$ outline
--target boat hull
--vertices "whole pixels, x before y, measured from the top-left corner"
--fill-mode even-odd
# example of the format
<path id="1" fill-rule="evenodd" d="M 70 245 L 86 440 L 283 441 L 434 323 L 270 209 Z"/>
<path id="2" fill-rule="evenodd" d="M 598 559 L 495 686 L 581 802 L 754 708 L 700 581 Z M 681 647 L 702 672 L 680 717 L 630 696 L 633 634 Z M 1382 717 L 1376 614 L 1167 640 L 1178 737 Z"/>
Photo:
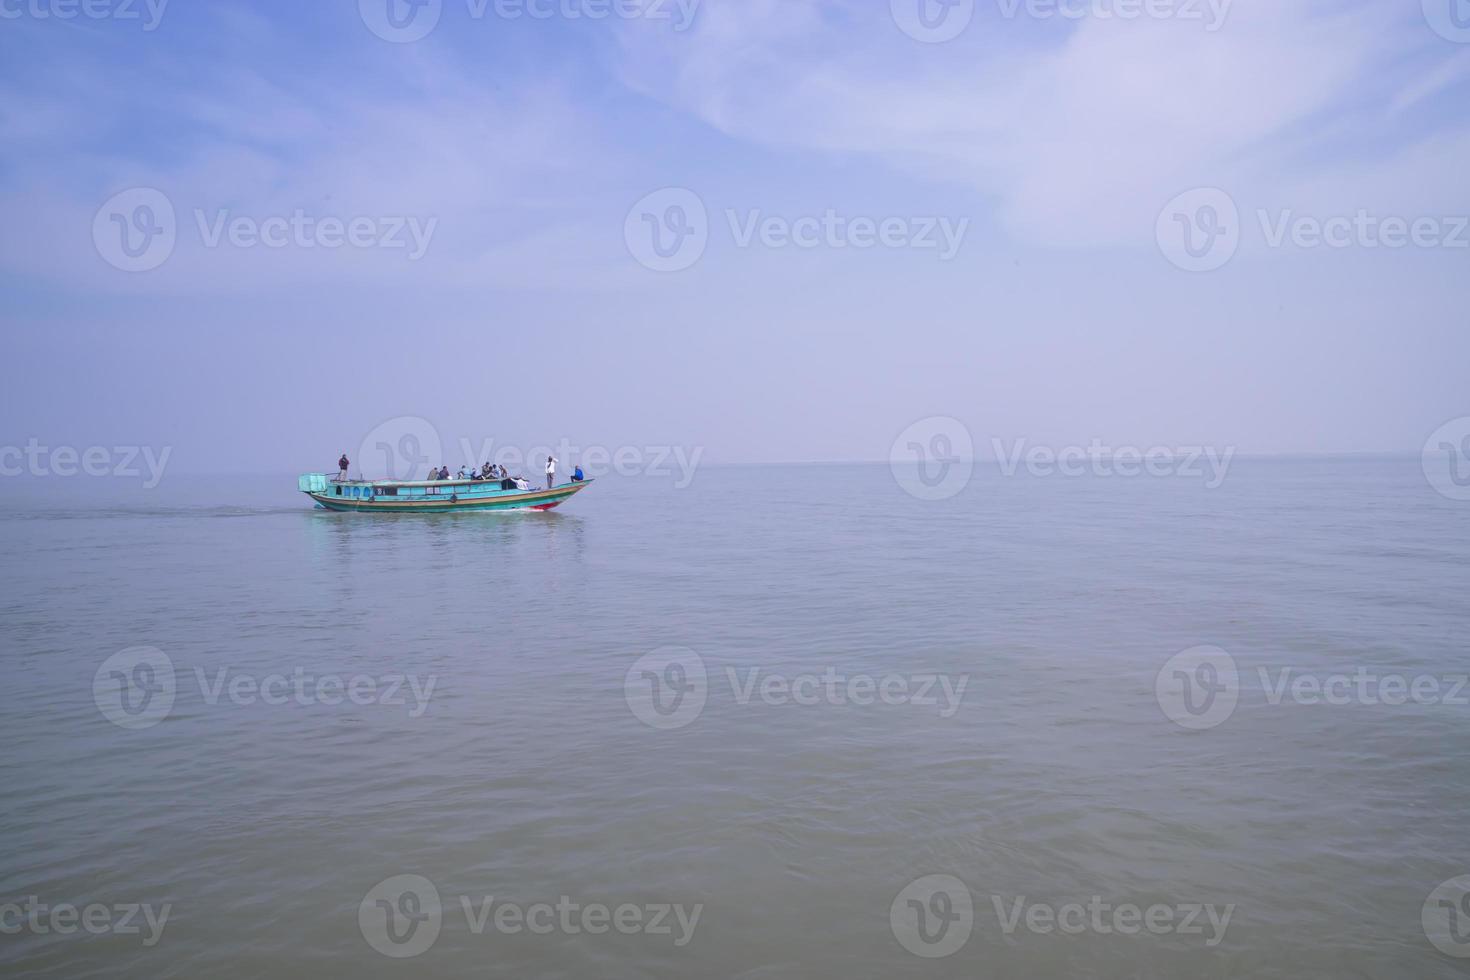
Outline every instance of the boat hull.
<path id="1" fill-rule="evenodd" d="M 538 490 L 501 490 L 483 493 L 467 493 L 462 496 L 451 494 L 455 499 L 441 496 L 434 499 L 410 500 L 382 497 L 371 499 L 340 497 L 334 495 L 330 486 L 327 492 L 303 491 L 319 505 L 331 511 L 361 513 L 416 513 L 420 514 L 477 511 L 548 511 L 558 506 L 593 482 L 589 480 Z"/>

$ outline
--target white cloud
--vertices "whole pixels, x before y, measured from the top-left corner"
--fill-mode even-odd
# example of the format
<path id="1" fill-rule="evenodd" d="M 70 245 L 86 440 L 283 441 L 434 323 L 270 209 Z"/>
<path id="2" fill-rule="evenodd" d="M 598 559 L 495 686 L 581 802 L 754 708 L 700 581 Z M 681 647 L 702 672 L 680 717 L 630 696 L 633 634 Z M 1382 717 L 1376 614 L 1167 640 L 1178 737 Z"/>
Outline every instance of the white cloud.
<path id="1" fill-rule="evenodd" d="M 509 90 L 495 89 L 444 62 L 392 62 L 397 78 L 374 77 L 374 85 L 333 85 L 330 75 L 350 75 L 346 65 L 308 79 L 277 71 L 269 80 L 252 69 L 226 64 L 197 86 L 177 87 L 165 72 L 138 71 L 129 86 L 99 85 L 100 66 L 74 52 L 69 73 L 49 78 L 42 99 L 32 100 L 17 86 L 0 121 L 9 176 L 0 197 L 10 231 L 0 241 L 0 263 L 10 272 L 44 281 L 128 291 L 171 292 L 254 289 L 262 285 L 329 282 L 465 282 L 483 274 L 486 255 L 515 255 L 512 242 L 547 231 L 538 221 L 513 219 L 516 214 L 544 207 L 555 227 L 570 176 L 582 174 L 585 160 L 616 158 L 594 152 L 599 131 L 553 79 Z M 412 263 L 400 249 L 206 247 L 197 222 L 214 222 L 221 213 L 259 221 L 300 211 L 314 218 L 405 218 L 437 222 L 427 255 Z M 92 218 L 107 198 L 128 187 L 157 187 L 175 206 L 179 241 L 165 264 L 145 274 L 128 275 L 109 266 L 92 243 Z"/>
<path id="2" fill-rule="evenodd" d="M 1247 197 L 1289 179 L 1305 159 L 1330 172 L 1335 164 L 1311 134 L 1332 135 L 1334 118 L 1391 110 L 1460 80 L 1462 64 L 1430 37 L 1418 14 L 1380 4 L 1358 5 L 1308 0 L 1235 0 L 1221 29 L 1207 32 L 1201 23 L 1174 19 L 1066 21 L 1000 17 L 986 0 L 966 35 L 947 45 L 918 45 L 886 21 L 887 5 L 815 0 L 709 5 L 694 33 L 673 37 L 627 32 L 622 72 L 639 90 L 689 110 L 728 134 L 765 143 L 868 153 L 897 168 L 992 196 L 1011 231 L 1044 245 L 1091 245 L 1145 240 L 1160 206 L 1183 189 L 1209 184 L 1241 189 Z M 1400 163 L 1384 162 L 1384 180 L 1414 180 L 1423 154 L 1415 151 Z M 1373 130 L 1356 132 L 1356 149 L 1378 159 L 1384 155 Z M 1437 188 L 1450 194 L 1463 180 Z M 1340 126 L 1333 150 L 1343 150 Z"/>

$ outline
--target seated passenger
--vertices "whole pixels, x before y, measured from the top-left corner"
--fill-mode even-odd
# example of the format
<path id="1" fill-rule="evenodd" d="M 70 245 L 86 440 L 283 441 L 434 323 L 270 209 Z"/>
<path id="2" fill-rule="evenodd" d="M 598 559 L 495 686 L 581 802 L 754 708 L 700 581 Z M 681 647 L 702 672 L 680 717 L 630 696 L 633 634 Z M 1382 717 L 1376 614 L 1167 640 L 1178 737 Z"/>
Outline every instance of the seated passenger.
<path id="1" fill-rule="evenodd" d="M 571 478 L 572 482 L 583 482 L 585 478 L 579 465 L 575 467 Z"/>

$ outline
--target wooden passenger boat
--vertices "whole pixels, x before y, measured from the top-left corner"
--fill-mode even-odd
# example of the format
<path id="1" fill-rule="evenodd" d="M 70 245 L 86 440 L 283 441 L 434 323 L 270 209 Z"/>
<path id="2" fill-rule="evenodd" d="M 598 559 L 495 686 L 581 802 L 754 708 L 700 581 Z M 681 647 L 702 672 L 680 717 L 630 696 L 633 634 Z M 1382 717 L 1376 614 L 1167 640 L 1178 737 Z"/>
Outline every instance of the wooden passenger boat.
<path id="1" fill-rule="evenodd" d="M 413 482 L 379 481 L 339 481 L 320 473 L 301 475 L 297 488 L 313 499 L 318 506 L 335 511 L 394 513 L 436 513 L 466 511 L 552 510 L 594 481 L 588 480 L 568 483 L 546 488 L 524 490 L 503 488 L 502 481 L 457 479 Z"/>

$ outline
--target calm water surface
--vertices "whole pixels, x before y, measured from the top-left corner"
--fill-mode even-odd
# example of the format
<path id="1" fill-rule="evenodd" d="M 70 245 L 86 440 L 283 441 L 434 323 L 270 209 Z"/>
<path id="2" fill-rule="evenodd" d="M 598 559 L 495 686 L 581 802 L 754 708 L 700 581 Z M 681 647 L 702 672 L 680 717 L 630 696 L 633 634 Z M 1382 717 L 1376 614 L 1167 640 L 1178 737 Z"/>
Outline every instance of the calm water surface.
<path id="1" fill-rule="evenodd" d="M 0 936 L 0 966 L 8 976 L 269 977 L 474 975 L 516 977 L 1456 977 L 1468 966 L 1431 945 L 1420 918 L 1431 890 L 1470 870 L 1470 709 L 1461 704 L 1275 703 L 1260 679 L 1369 672 L 1444 680 L 1470 673 L 1470 507 L 1437 497 L 1414 461 L 1237 461 L 1218 490 L 1189 479 L 1007 478 L 985 467 L 958 498 L 926 503 L 903 493 L 885 466 L 701 470 L 690 489 L 657 480 L 606 478 L 552 515 L 373 517 L 310 510 L 289 477 L 222 484 L 171 477 L 150 493 L 99 481 L 6 490 L 0 587 L 5 698 L 0 899 L 25 904 L 170 907 L 161 934 L 61 934 L 27 926 Z M 1155 682 L 1169 658 L 1203 644 L 1221 648 L 1238 668 L 1238 704 L 1211 728 L 1193 731 L 1165 716 Z M 1201 916 L 1202 931 L 1047 930 L 1044 911 L 1095 899 L 1109 906 L 1234 907 L 1222 936 Z M 557 902 L 633 909 L 648 926 L 658 905 L 700 910 L 691 932 L 669 915 L 659 931 L 582 928 L 544 917 L 533 933 L 514 914 Z M 969 938 L 943 959 L 914 935 L 915 895 L 928 933 Z M 403 904 L 400 874 L 427 878 L 441 903 Z M 931 875 L 951 875 L 971 898 L 971 913 L 933 892 Z M 396 937 L 439 928 L 420 956 L 388 937 L 387 894 Z M 257 687 L 275 675 L 308 686 L 265 704 Z M 915 698 L 927 674 L 950 683 Z"/>

